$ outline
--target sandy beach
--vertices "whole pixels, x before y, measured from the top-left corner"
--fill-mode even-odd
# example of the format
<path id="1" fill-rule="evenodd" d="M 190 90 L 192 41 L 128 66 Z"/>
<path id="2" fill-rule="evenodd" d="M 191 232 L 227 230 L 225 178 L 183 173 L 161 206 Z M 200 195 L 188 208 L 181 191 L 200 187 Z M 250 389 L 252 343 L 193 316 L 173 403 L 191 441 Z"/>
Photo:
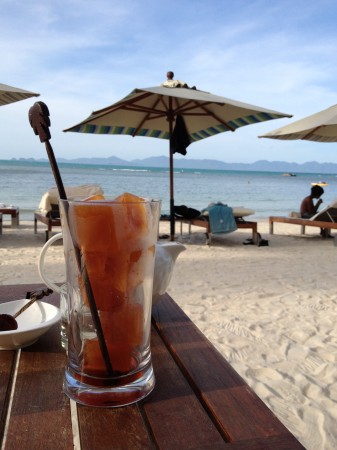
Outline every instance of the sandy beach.
<path id="1" fill-rule="evenodd" d="M 213 238 L 211 246 L 205 245 L 205 236 L 202 229 L 194 227 L 191 237 L 185 234 L 180 238 L 177 225 L 177 239 L 186 245 L 186 250 L 179 256 L 168 292 L 223 355 L 284 424 L 308 450 L 331 450 L 336 448 L 337 436 L 337 368 L 337 295 L 334 271 L 336 266 L 337 252 L 333 239 L 321 239 L 318 229 L 308 227 L 306 236 L 300 236 L 300 227 L 276 223 L 274 236 L 269 235 L 268 221 L 259 221 L 259 230 L 264 238 L 269 240 L 269 246 L 241 245 L 251 235 L 248 230 L 237 231 L 222 237 Z M 18 229 L 11 228 L 9 222 L 5 222 L 3 232 L 0 238 L 0 284 L 41 283 L 36 264 L 44 241 L 44 232 L 41 225 L 38 235 L 33 235 L 33 222 L 23 222 Z M 49 249 L 47 261 L 49 273 L 55 282 L 64 281 L 63 250 L 62 245 L 56 245 Z M 169 228 L 167 223 L 162 223 L 160 233 L 167 233 Z"/>

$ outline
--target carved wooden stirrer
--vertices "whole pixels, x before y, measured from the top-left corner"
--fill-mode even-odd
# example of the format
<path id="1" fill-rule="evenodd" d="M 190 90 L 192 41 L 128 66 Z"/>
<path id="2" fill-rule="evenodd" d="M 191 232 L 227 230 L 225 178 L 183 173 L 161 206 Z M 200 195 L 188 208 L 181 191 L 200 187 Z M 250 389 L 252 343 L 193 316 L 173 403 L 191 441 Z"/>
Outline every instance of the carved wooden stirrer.
<path id="1" fill-rule="evenodd" d="M 35 134 L 39 136 L 41 142 L 45 143 L 47 153 L 57 186 L 60 199 L 67 201 L 67 197 L 59 170 L 52 147 L 49 141 L 52 138 L 49 130 L 50 123 L 49 112 L 47 105 L 39 100 L 29 109 L 29 122 L 33 129 Z M 71 236 L 75 251 L 78 268 L 84 282 L 87 297 L 89 302 L 91 313 L 96 330 L 100 348 L 106 367 L 108 374 L 112 377 L 113 371 L 100 320 L 91 285 L 84 260 L 81 256 L 79 248 L 75 246 L 73 237 Z M 65 202 L 65 219 L 68 223 L 68 202 Z M 70 235 L 71 231 L 69 227 Z"/>

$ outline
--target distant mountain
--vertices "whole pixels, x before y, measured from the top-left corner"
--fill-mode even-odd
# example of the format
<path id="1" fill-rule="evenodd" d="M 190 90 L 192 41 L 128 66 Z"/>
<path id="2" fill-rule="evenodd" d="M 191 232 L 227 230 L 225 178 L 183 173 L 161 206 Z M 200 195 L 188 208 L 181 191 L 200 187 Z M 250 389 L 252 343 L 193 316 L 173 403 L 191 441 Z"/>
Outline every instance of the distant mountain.
<path id="1" fill-rule="evenodd" d="M 321 163 L 313 161 L 300 164 L 281 161 L 274 161 L 260 160 L 250 164 L 242 163 L 226 163 L 221 161 L 209 159 L 197 160 L 199 159 L 174 158 L 174 168 L 185 169 L 224 170 L 257 171 L 277 172 L 305 173 L 330 174 L 337 173 L 337 164 L 333 163 Z M 58 158 L 58 162 L 78 164 L 108 165 L 130 167 L 150 167 L 157 168 L 162 167 L 169 168 L 169 158 L 165 156 L 150 157 L 143 159 L 135 159 L 130 162 L 114 156 L 105 158 L 100 158 L 96 157 L 88 158 L 78 158 L 72 159 Z M 26 158 L 27 161 L 34 161 L 34 158 Z M 41 159 L 37 161 L 46 161 L 46 159 Z M 20 158 L 20 160 L 25 160 L 25 158 Z"/>
<path id="2" fill-rule="evenodd" d="M 109 156 L 111 157 L 103 158 L 97 157 L 85 158 L 81 157 L 81 158 L 72 159 L 58 158 L 57 160 L 60 162 L 71 163 L 86 164 L 107 165 L 134 165 L 127 161 L 126 161 L 114 156 Z"/>
<path id="3" fill-rule="evenodd" d="M 319 163 L 314 161 L 301 164 L 278 161 L 274 161 L 260 160 L 250 164 L 244 163 L 226 163 L 221 161 L 208 159 L 199 160 L 193 159 L 184 159 L 180 158 L 174 160 L 174 167 L 182 169 L 195 169 L 218 170 L 260 171 L 279 172 L 306 173 L 337 173 L 337 164 L 331 163 Z M 167 157 L 161 156 L 148 158 L 142 160 L 138 159 L 131 161 L 129 165 L 156 167 L 169 167 L 169 158 Z"/>

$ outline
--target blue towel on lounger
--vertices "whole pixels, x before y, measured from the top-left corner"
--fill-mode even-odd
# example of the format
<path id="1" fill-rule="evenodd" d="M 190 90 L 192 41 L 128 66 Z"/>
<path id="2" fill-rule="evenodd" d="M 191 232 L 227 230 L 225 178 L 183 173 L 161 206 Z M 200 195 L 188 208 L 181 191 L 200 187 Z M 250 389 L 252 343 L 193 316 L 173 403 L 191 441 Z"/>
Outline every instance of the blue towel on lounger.
<path id="1" fill-rule="evenodd" d="M 210 225 L 211 233 L 216 234 L 221 234 L 233 232 L 237 229 L 237 225 L 234 217 L 232 208 L 228 206 L 221 203 L 215 203 L 201 211 L 204 212 L 208 211 Z"/>

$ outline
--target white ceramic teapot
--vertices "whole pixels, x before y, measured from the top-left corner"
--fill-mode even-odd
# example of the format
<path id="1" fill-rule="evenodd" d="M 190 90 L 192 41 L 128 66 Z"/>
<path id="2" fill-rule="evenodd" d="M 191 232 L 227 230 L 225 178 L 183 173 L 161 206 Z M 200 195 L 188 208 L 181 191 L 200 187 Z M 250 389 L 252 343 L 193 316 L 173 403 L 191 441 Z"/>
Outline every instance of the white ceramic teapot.
<path id="1" fill-rule="evenodd" d="M 176 242 L 161 242 L 156 244 L 156 251 L 154 275 L 153 288 L 153 304 L 155 304 L 165 292 L 171 280 L 175 262 L 179 254 L 187 248 L 184 245 Z M 51 289 L 56 292 L 60 293 L 60 286 L 51 281 L 46 272 L 44 264 L 46 253 L 50 245 L 57 240 L 62 239 L 62 233 L 58 233 L 48 240 L 43 247 L 39 256 L 38 267 L 39 274 L 44 283 Z"/>

